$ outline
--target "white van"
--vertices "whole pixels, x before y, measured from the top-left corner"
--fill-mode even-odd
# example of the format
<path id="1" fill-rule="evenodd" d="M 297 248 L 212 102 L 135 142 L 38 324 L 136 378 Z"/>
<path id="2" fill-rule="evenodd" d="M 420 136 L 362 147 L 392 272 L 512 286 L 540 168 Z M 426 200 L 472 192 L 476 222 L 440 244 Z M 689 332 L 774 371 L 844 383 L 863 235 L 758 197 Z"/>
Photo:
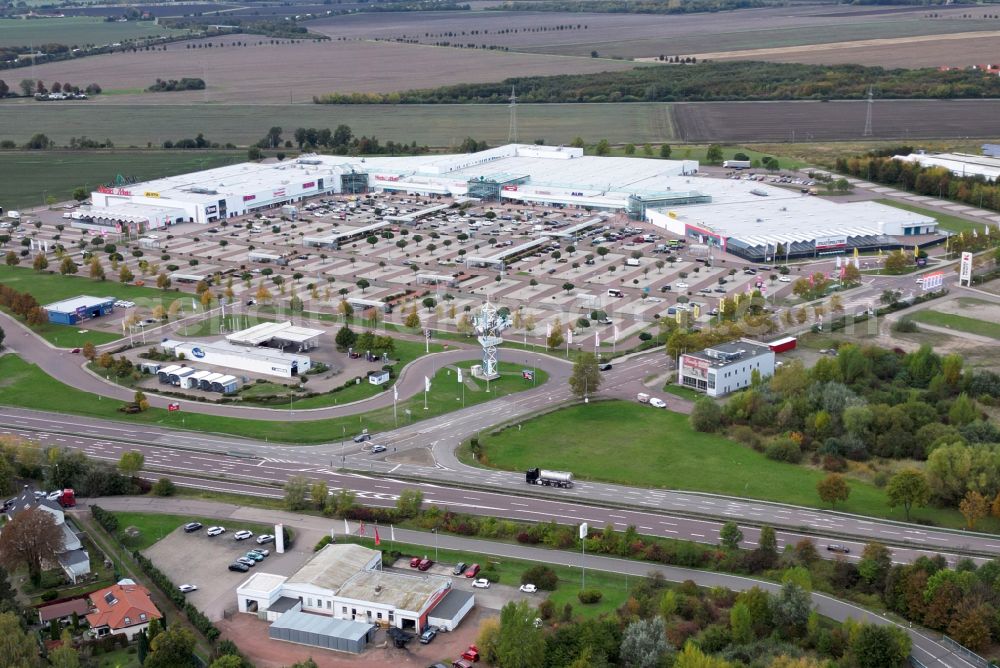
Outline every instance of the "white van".
<path id="1" fill-rule="evenodd" d="M 21 218 L 21 214 L 20 212 L 15 210 L 10 210 L 12 211 L 8 211 L 7 216 L 11 219 L 16 220 L 20 220 Z"/>
<path id="2" fill-rule="evenodd" d="M 623 294 L 621 290 L 617 289 L 608 289 L 607 294 L 611 297 L 622 298 Z"/>
<path id="3" fill-rule="evenodd" d="M 628 258 L 625 263 L 627 266 L 636 267 L 640 266 L 640 263 L 638 259 L 634 258 Z"/>

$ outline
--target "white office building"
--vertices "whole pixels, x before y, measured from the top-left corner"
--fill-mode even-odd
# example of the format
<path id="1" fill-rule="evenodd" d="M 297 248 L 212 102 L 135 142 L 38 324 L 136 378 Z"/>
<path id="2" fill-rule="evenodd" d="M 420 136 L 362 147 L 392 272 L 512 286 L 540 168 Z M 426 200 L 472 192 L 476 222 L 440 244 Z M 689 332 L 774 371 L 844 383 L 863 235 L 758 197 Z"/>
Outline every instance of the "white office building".
<path id="1" fill-rule="evenodd" d="M 711 397 L 720 397 L 750 387 L 754 371 L 758 372 L 761 379 L 773 376 L 775 367 L 775 353 L 768 345 L 745 339 L 739 341 L 717 345 L 698 352 L 681 355 L 679 361 L 678 384 L 702 392 Z"/>

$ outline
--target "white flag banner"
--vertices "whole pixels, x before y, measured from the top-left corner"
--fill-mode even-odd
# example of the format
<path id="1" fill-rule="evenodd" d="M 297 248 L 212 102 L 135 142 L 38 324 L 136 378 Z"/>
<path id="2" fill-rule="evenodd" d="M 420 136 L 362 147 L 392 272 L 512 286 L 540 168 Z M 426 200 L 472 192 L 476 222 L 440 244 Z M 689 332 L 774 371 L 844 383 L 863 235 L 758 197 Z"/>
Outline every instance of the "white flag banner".
<path id="1" fill-rule="evenodd" d="M 546 327 L 546 338 L 547 338 L 551 337 L 552 331 L 552 327 L 551 323 L 548 323 Z"/>
<path id="2" fill-rule="evenodd" d="M 196 301 L 193 297 L 191 301 L 192 305 L 192 309 L 195 310 L 197 309 Z"/>
<path id="3" fill-rule="evenodd" d="M 461 368 L 457 368 L 457 382 L 462 384 L 463 380 L 463 373 Z"/>
<path id="4" fill-rule="evenodd" d="M 431 382 L 429 378 L 430 377 L 425 376 L 425 392 L 429 392 L 431 388 Z"/>
<path id="5" fill-rule="evenodd" d="M 344 525 L 345 527 L 344 531 L 345 535 L 349 535 L 350 531 L 347 519 L 345 517 L 344 521 Z"/>
<path id="6" fill-rule="evenodd" d="M 615 325 L 613 329 L 613 334 L 614 340 L 616 343 L 619 338 L 619 329 L 617 325 Z"/>
<path id="7" fill-rule="evenodd" d="M 572 345 L 573 341 L 573 333 L 572 329 L 567 328 L 567 340 L 569 345 Z"/>
<path id="8" fill-rule="evenodd" d="M 596 331 L 595 334 L 595 348 L 598 348 L 600 345 L 600 340 L 599 335 Z"/>
<path id="9" fill-rule="evenodd" d="M 393 389 L 393 395 L 394 401 L 398 401 L 398 388 L 394 384 Z"/>
<path id="10" fill-rule="evenodd" d="M 395 541 L 394 528 L 395 527 L 391 525 L 390 528 L 390 536 L 392 541 Z"/>

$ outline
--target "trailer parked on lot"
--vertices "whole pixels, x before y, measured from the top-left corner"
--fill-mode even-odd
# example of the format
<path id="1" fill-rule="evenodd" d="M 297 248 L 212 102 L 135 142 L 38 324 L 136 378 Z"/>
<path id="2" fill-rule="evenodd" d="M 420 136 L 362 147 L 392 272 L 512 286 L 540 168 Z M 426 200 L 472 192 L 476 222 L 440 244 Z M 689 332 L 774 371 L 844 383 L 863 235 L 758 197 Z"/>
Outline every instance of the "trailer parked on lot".
<path id="1" fill-rule="evenodd" d="M 573 487 L 573 476 L 571 472 L 552 471 L 537 468 L 526 470 L 526 483 L 531 484 L 569 488 Z"/>

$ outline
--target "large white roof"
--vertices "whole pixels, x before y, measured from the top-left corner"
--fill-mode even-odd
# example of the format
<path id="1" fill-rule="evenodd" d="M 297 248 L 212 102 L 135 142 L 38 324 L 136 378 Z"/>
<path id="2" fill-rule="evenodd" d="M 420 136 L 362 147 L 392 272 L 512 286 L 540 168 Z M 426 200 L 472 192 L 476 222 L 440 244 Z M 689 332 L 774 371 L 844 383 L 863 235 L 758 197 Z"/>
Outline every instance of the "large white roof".
<path id="1" fill-rule="evenodd" d="M 1000 175 L 1000 158 L 960 153 L 941 153 L 932 155 L 924 154 L 910 154 L 905 156 L 897 155 L 895 159 L 917 163 L 924 167 L 944 167 L 957 176 L 971 176 L 980 175 L 990 180 L 996 180 Z"/>
<path id="2" fill-rule="evenodd" d="M 322 330 L 295 326 L 290 322 L 265 322 L 226 336 L 227 340 L 234 343 L 256 346 L 276 338 L 285 341 L 296 343 L 304 343 L 320 336 L 324 333 Z"/>

